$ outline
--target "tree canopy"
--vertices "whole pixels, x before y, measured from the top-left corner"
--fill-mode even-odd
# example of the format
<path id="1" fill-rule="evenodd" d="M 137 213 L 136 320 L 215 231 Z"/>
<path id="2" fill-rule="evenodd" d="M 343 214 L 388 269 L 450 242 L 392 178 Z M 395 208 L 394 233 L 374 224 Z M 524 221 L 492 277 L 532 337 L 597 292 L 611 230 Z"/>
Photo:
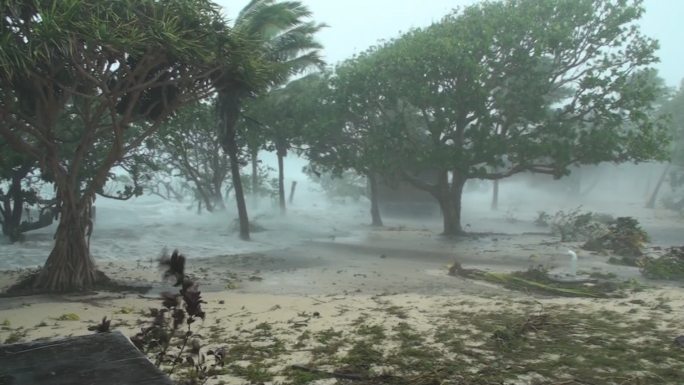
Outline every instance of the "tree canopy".
<path id="1" fill-rule="evenodd" d="M 640 1 L 620 1 L 562 0 L 546 1 L 520 0 L 483 3 L 465 8 L 426 28 L 416 29 L 369 51 L 339 68 L 332 82 L 335 96 L 352 95 L 341 101 L 346 114 L 339 125 L 345 130 L 354 129 L 359 138 L 370 139 L 372 131 L 382 133 L 381 139 L 368 141 L 379 145 L 367 147 L 381 163 L 386 173 L 396 172 L 416 186 L 429 192 L 438 200 L 442 209 L 446 234 L 460 234 L 460 199 L 465 181 L 471 178 L 500 179 L 522 172 L 537 172 L 563 177 L 573 165 L 665 159 L 664 145 L 668 133 L 652 113 L 658 90 L 650 80 L 649 66 L 656 61 L 657 42 L 642 35 L 634 22 L 644 13 Z M 344 82 L 354 71 L 358 80 L 346 91 Z M 362 125 L 377 130 L 358 133 Z"/>

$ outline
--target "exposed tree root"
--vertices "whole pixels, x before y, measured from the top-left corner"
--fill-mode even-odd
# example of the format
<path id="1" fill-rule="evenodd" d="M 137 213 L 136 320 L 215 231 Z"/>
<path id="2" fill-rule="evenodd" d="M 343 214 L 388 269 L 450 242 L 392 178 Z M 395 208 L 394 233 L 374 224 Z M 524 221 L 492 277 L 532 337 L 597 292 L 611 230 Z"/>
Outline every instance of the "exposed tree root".
<path id="1" fill-rule="evenodd" d="M 36 281 L 41 273 L 42 269 L 29 274 L 8 288 L 4 293 L 0 293 L 0 297 L 10 297 L 45 294 L 54 294 L 57 292 L 43 288 L 36 288 Z M 139 286 L 127 285 L 123 283 L 117 282 L 111 279 L 104 273 L 95 269 L 95 278 L 92 285 L 86 288 L 89 291 L 130 292 L 145 293 L 150 290 L 151 286 Z M 63 294 L 78 293 L 83 294 L 84 290 L 74 289 L 58 292 Z"/>

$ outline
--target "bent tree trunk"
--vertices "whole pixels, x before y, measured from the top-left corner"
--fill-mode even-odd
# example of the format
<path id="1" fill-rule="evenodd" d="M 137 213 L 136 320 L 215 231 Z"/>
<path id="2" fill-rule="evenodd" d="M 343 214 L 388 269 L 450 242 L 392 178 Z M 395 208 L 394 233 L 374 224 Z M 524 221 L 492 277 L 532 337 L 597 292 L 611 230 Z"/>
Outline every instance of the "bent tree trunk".
<path id="1" fill-rule="evenodd" d="M 379 200 L 378 191 L 377 178 L 374 173 L 369 173 L 368 178 L 370 190 L 370 194 L 371 208 L 370 210 L 372 219 L 372 226 L 383 226 L 383 224 L 379 208 Z"/>
<path id="2" fill-rule="evenodd" d="M 34 282 L 34 289 L 59 292 L 85 289 L 93 286 L 97 279 L 97 271 L 89 251 L 89 240 L 92 224 L 90 219 L 91 199 L 86 197 L 78 198 L 73 190 L 61 189 L 57 193 L 60 210 L 60 221 L 55 236 L 55 244 L 45 264 Z"/>
<path id="3" fill-rule="evenodd" d="M 244 240 L 250 240 L 249 221 L 245 200 L 243 188 L 240 175 L 240 169 L 238 153 L 238 148 L 234 132 L 226 141 L 226 152 L 228 153 L 230 161 L 231 172 L 238 212 L 240 232 L 240 238 Z"/>
<path id="4" fill-rule="evenodd" d="M 236 130 L 236 126 L 240 113 L 240 94 L 228 87 L 218 95 L 217 106 L 218 114 L 220 119 L 219 130 L 219 135 L 221 139 L 221 144 L 224 150 L 229 155 L 231 174 L 238 212 L 240 232 L 240 238 L 244 240 L 250 240 L 249 227 L 249 221 L 245 201 L 244 192 L 240 175 L 239 155 L 239 149 L 236 138 L 237 134 Z"/>
<path id="5" fill-rule="evenodd" d="M 280 211 L 284 214 L 286 210 L 284 173 L 284 156 L 286 155 L 286 151 L 281 149 L 277 149 L 278 167 L 278 189 L 279 203 Z"/>

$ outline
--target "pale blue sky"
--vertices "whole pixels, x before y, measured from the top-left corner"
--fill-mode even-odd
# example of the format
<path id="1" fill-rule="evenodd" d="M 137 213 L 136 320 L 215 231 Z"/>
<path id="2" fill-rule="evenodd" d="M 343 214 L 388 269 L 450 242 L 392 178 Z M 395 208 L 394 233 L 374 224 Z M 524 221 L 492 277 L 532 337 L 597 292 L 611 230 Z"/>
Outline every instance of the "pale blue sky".
<path id="1" fill-rule="evenodd" d="M 425 26 L 439 19 L 453 8 L 474 3 L 474 0 L 303 0 L 310 8 L 314 14 L 314 19 L 331 26 L 319 34 L 319 39 L 325 46 L 324 53 L 327 61 L 332 64 L 350 57 L 383 39 L 395 37 L 402 31 L 406 31 L 411 28 Z M 670 86 L 678 86 L 684 75 L 684 0 L 645 0 L 646 13 L 641 22 L 642 29 L 645 34 L 659 40 L 661 47 L 659 54 L 661 61 L 657 66 L 660 74 Z M 234 18 L 237 13 L 248 1 L 244 0 L 218 0 L 219 4 L 223 5 L 229 18 Z"/>

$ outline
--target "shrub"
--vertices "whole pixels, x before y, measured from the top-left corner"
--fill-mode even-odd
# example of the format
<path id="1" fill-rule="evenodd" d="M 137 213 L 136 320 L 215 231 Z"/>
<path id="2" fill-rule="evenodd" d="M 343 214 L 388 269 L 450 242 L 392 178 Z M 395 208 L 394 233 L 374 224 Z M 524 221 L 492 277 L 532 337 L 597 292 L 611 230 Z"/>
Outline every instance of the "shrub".
<path id="1" fill-rule="evenodd" d="M 684 246 L 670 248 L 663 256 L 656 258 L 646 258 L 641 267 L 641 273 L 646 277 L 652 279 L 677 280 L 684 280 Z"/>
<path id="2" fill-rule="evenodd" d="M 623 257 L 623 262 L 632 265 L 636 265 L 637 258 L 643 255 L 642 250 L 645 243 L 649 241 L 648 235 L 640 226 L 637 220 L 631 217 L 620 217 L 612 224 L 608 228 L 607 232 L 599 236 L 592 238 L 585 243 L 582 248 L 588 250 L 602 252 L 609 251 L 614 253 Z"/>

